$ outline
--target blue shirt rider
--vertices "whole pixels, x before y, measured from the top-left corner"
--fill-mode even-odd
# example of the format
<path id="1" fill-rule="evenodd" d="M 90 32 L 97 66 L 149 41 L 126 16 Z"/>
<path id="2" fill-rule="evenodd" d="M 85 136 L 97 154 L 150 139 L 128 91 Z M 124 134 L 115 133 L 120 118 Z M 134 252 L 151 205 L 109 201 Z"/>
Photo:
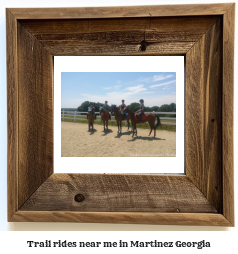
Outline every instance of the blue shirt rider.
<path id="1" fill-rule="evenodd" d="M 139 101 L 141 105 L 140 104 L 140 109 L 136 111 L 137 115 L 136 114 L 137 117 L 137 119 L 138 117 L 141 123 L 143 122 L 141 115 L 142 116 L 144 113 L 144 100 L 143 99 L 139 99 L 141 100 Z"/>
<path id="2" fill-rule="evenodd" d="M 126 107 L 126 106 L 124 102 L 126 101 L 124 100 L 122 100 L 122 103 L 120 107 L 120 111 L 123 116 L 123 119 L 125 119 L 126 114 L 121 111 Z"/>
<path id="3" fill-rule="evenodd" d="M 109 108 L 109 107 L 107 103 L 109 102 L 107 101 L 105 101 L 105 104 L 103 106 L 104 109 L 106 109 L 109 115 L 109 119 L 111 120 L 111 115 L 109 111 L 108 112 Z"/>

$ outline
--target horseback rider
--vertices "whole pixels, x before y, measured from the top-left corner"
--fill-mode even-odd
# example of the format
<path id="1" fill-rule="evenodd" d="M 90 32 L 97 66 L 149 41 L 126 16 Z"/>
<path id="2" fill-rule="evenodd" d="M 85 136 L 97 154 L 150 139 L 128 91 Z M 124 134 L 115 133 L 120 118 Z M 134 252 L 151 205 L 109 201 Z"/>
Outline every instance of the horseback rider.
<path id="1" fill-rule="evenodd" d="M 90 104 L 89 109 L 93 109 L 91 110 L 95 118 L 96 121 L 95 106 L 94 108 L 93 103 L 91 103 L 91 106 Z M 87 118 L 88 119 L 89 114 L 90 116 L 90 111 L 88 111 Z"/>
<path id="2" fill-rule="evenodd" d="M 139 101 L 141 105 L 140 104 L 140 109 L 136 111 L 137 115 L 136 114 L 137 118 L 139 118 L 140 122 L 142 123 L 143 122 L 142 117 L 142 116 L 144 113 L 144 100 L 143 99 L 139 99 L 141 100 Z"/>
<path id="3" fill-rule="evenodd" d="M 111 120 L 111 115 L 109 111 L 109 107 L 107 103 L 109 102 L 107 101 L 105 101 L 105 104 L 103 106 L 104 109 L 106 109 L 109 115 L 109 120 Z"/>
<path id="4" fill-rule="evenodd" d="M 120 111 L 123 116 L 123 120 L 124 118 L 125 120 L 126 114 L 122 111 L 126 106 L 124 102 L 126 101 L 122 100 L 122 103 L 120 107 Z"/>

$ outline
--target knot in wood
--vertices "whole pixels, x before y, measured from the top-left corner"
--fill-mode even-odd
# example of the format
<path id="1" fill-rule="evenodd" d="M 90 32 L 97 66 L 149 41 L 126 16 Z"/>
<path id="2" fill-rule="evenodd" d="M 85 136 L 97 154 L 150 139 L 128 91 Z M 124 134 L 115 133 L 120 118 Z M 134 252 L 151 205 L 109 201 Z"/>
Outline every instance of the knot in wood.
<path id="1" fill-rule="evenodd" d="M 141 50 L 142 51 L 146 51 L 147 44 L 145 40 L 141 41 L 140 51 Z"/>
<path id="2" fill-rule="evenodd" d="M 75 194 L 74 200 L 77 202 L 82 202 L 85 198 L 83 194 L 77 194 L 76 196 Z"/>

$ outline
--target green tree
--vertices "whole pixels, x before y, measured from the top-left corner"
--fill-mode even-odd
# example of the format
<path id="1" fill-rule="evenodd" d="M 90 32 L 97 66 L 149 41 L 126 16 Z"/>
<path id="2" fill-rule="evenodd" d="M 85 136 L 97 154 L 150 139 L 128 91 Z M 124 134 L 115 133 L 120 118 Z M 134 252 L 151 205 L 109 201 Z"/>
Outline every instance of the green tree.
<path id="1" fill-rule="evenodd" d="M 158 112 L 159 111 L 159 107 L 158 106 L 155 106 L 151 107 L 151 109 L 152 113 L 154 110 L 154 112 Z"/>
<path id="2" fill-rule="evenodd" d="M 134 102 L 129 105 L 128 106 L 131 110 L 135 112 L 136 111 L 139 109 L 140 109 L 140 103 Z"/>
<path id="3" fill-rule="evenodd" d="M 170 104 L 171 112 L 176 112 L 176 104 L 175 103 L 172 103 Z"/>
<path id="4" fill-rule="evenodd" d="M 104 104 L 105 103 L 96 102 L 98 103 L 89 101 L 84 101 L 78 108 L 77 110 L 82 112 L 86 112 L 88 111 L 88 107 L 92 104 L 94 105 L 96 113 L 97 111 L 98 113 L 100 106 L 101 108 Z M 110 111 L 110 107 L 109 105 L 109 109 Z"/>
<path id="5" fill-rule="evenodd" d="M 172 104 L 164 104 L 159 107 L 159 112 L 176 112 L 176 104 L 174 103 L 170 103 Z M 166 117 L 176 117 L 176 115 L 167 114 L 166 116 L 166 114 L 162 114 L 159 116 Z"/>
<path id="6" fill-rule="evenodd" d="M 151 107 L 145 106 L 144 108 L 144 112 L 152 112 L 152 111 Z"/>
<path id="7" fill-rule="evenodd" d="M 78 107 L 78 111 L 85 112 L 89 111 L 88 110 L 89 105 L 90 107 L 90 102 L 89 101 L 85 101 Z"/>
<path id="8" fill-rule="evenodd" d="M 101 107 L 105 104 L 98 102 L 97 103 L 93 103 L 94 107 L 95 107 L 95 111 L 98 112 L 100 107 Z"/>

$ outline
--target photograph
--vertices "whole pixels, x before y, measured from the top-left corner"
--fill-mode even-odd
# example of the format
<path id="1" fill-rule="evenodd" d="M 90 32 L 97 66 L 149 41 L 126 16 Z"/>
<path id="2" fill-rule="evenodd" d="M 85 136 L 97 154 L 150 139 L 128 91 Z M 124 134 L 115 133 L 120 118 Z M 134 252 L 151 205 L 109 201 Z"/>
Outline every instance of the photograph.
<path id="1" fill-rule="evenodd" d="M 67 157 L 176 157 L 176 72 L 61 72 L 61 157 Z"/>
<path id="2" fill-rule="evenodd" d="M 1 249 L 7 253 L 14 251 L 32 253 L 42 250 L 47 253 L 58 252 L 63 249 L 72 252 L 92 252 L 97 247 L 99 251 L 109 252 L 121 250 L 132 253 L 142 250 L 150 253 L 158 250 L 181 253 L 202 250 L 210 253 L 237 249 L 237 171 L 237 97 L 237 42 L 238 21 L 235 17 L 238 5 L 227 1 L 184 1 L 180 3 L 174 0 L 164 1 L 159 0 L 145 1 L 78 1 L 72 0 L 55 2 L 45 1 L 1 1 L 1 79 L 0 93 L 3 116 L 1 127 L 1 220 L 0 227 L 2 243 Z"/>

